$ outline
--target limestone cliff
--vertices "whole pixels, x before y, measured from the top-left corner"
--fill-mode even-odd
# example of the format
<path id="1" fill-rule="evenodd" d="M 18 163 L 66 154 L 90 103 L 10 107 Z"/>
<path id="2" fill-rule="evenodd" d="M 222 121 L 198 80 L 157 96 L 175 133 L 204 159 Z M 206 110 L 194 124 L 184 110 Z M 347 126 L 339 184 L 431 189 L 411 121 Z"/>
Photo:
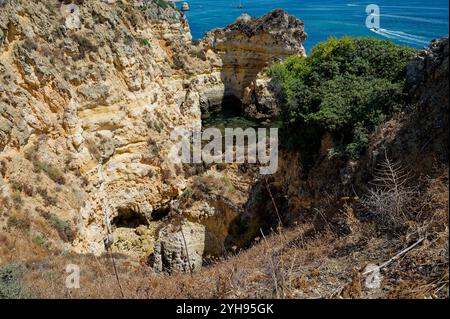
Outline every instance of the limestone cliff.
<path id="1" fill-rule="evenodd" d="M 86 1 L 80 6 L 57 4 L 53 1 L 32 2 L 13 0 L 0 9 L 0 68 L 1 72 L 0 101 L 0 156 L 3 164 L 2 195 L 8 198 L 12 193 L 11 182 L 47 189 L 49 194 L 56 197 L 54 205 L 42 205 L 37 193 L 26 199 L 24 206 L 30 206 L 31 218 L 42 219 L 34 210 L 50 211 L 67 220 L 75 220 L 78 231 L 73 246 L 76 251 L 98 253 L 104 250 L 105 218 L 111 220 L 131 212 L 143 217 L 143 224 L 152 223 L 152 213 L 179 194 L 185 182 L 167 157 L 169 132 L 175 127 L 200 127 L 200 111 L 197 99 L 191 97 L 183 87 L 197 74 L 210 72 L 210 65 L 195 55 L 188 25 L 178 12 L 170 7 L 164 9 L 152 3 L 142 7 L 134 7 L 134 1 Z M 62 192 L 54 192 L 55 185 L 61 188 Z M 189 66 L 184 68 L 180 61 Z"/>
<path id="2" fill-rule="evenodd" d="M 201 108 L 220 104 L 229 95 L 261 105 L 265 98 L 254 101 L 254 92 L 263 91 L 258 75 L 272 61 L 294 54 L 305 54 L 301 43 L 305 38 L 302 22 L 281 11 L 275 11 L 259 19 L 243 18 L 223 30 L 215 30 L 199 43 L 193 43 L 187 22 L 183 16 L 172 7 L 146 1 L 44 1 L 6 0 L 0 7 L 0 193 L 0 230 L 8 235 L 23 228 L 26 233 L 19 241 L 32 241 L 43 248 L 70 250 L 80 253 L 101 254 L 111 242 L 115 251 L 124 252 L 137 258 L 153 256 L 158 259 L 178 270 L 187 270 L 186 251 L 190 252 L 192 267 L 200 268 L 205 254 L 218 255 L 222 252 L 229 225 L 246 201 L 247 189 L 252 182 L 251 176 L 239 177 L 237 166 L 228 171 L 212 173 L 216 181 L 231 180 L 205 197 L 200 197 L 186 205 L 189 189 L 195 182 L 183 166 L 174 164 L 168 156 L 171 145 L 170 132 L 176 127 L 201 129 Z M 181 228 L 171 222 L 172 214 L 181 214 Z"/>

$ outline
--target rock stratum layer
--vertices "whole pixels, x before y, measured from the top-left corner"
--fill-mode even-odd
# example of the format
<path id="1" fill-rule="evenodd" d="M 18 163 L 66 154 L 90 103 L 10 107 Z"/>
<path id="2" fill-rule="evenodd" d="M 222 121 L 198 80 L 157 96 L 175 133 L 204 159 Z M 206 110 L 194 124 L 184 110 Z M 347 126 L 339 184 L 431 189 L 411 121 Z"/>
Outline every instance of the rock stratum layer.
<path id="1" fill-rule="evenodd" d="M 220 104 L 230 94 L 256 109 L 275 109 L 269 93 L 259 75 L 268 64 L 292 54 L 305 54 L 301 43 L 305 38 L 303 23 L 282 11 L 276 11 L 260 19 L 243 18 L 227 28 L 209 33 L 204 41 L 193 44 L 186 19 L 175 9 L 150 2 L 136 7 L 135 1 L 81 1 L 77 6 L 69 2 L 9 0 L 0 5 L 0 161 L 1 165 L 0 194 L 2 199 L 0 227 L 7 230 L 15 225 L 11 220 L 27 220 L 31 238 L 46 245 L 82 253 L 101 254 L 112 241 L 116 250 L 140 257 L 152 256 L 165 267 L 186 270 L 186 248 L 193 263 L 192 268 L 201 266 L 203 254 L 218 254 L 226 236 L 226 229 L 238 210 L 237 206 L 245 204 L 246 182 L 232 176 L 230 186 L 240 190 L 231 202 L 217 194 L 204 201 L 189 203 L 188 224 L 181 220 L 181 228 L 166 221 L 174 202 L 183 202 L 187 187 L 193 182 L 182 165 L 175 165 L 168 156 L 172 143 L 168 137 L 174 128 L 201 129 L 201 109 Z M 205 243 L 205 238 L 211 238 L 215 244 Z M 218 221 L 211 218 L 216 214 L 222 214 Z M 216 178 L 230 178 L 216 172 Z M 266 96 L 255 94 L 258 90 Z M 53 240 L 59 236 L 63 241 Z"/>

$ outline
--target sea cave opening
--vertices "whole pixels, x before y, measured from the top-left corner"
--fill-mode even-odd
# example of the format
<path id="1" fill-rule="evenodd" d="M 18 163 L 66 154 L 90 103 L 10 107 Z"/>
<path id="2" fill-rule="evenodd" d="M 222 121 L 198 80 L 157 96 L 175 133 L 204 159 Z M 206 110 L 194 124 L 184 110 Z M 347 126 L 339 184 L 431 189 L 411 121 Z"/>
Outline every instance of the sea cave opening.
<path id="1" fill-rule="evenodd" d="M 115 228 L 136 228 L 142 225 L 147 226 L 148 226 L 148 222 L 144 215 L 129 208 L 120 208 L 119 207 L 117 216 L 113 218 L 112 222 L 112 226 Z"/>
<path id="2" fill-rule="evenodd" d="M 167 206 L 163 206 L 159 208 L 152 211 L 151 215 L 151 219 L 154 221 L 158 221 L 162 220 L 169 215 L 170 211 L 170 207 L 168 204 Z"/>
<path id="3" fill-rule="evenodd" d="M 261 121 L 257 119 L 251 118 L 245 114 L 243 102 L 239 98 L 233 95 L 228 95 L 223 97 L 221 104 L 211 106 L 206 110 L 202 112 L 202 126 L 203 130 L 209 128 L 218 128 L 223 133 L 225 128 L 240 128 L 245 129 L 250 127 L 255 128 L 261 127 Z"/>

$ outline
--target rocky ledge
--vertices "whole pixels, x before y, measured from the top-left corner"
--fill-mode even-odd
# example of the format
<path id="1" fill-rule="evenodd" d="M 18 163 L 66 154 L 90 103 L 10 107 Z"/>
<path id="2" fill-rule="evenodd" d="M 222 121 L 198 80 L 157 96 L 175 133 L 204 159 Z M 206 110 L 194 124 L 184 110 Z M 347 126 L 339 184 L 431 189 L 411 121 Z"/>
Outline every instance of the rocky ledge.
<path id="1" fill-rule="evenodd" d="M 240 101 L 243 112 L 250 116 L 259 118 L 276 116 L 278 108 L 276 86 L 272 84 L 265 72 L 267 66 L 276 61 L 280 61 L 291 55 L 306 55 L 305 50 L 302 45 L 306 38 L 303 22 L 282 10 L 275 10 L 259 18 L 253 18 L 246 14 L 241 15 L 236 22 L 223 29 L 215 29 L 206 34 L 203 43 L 205 47 L 215 52 L 220 58 L 221 63 L 220 74 L 220 82 L 224 84 L 223 92 L 219 92 L 222 97 L 233 97 L 235 101 Z"/>

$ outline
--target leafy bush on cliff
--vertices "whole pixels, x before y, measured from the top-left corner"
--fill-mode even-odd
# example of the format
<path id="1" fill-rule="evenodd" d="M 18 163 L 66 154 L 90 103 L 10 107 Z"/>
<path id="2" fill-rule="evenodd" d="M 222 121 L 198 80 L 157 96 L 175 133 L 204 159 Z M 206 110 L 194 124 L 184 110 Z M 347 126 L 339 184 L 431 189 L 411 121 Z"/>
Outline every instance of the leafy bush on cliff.
<path id="1" fill-rule="evenodd" d="M 167 9 L 170 5 L 171 4 L 167 1 L 163 0 L 155 0 L 154 2 L 160 7 L 163 9 Z"/>
<path id="2" fill-rule="evenodd" d="M 366 149 L 369 135 L 377 125 L 385 121 L 403 108 L 405 95 L 403 91 L 407 62 L 411 59 L 415 51 L 413 49 L 373 38 L 346 38 L 338 39 L 332 38 L 313 49 L 309 57 L 292 56 L 282 64 L 273 65 L 270 74 L 282 82 L 284 97 L 282 114 L 288 146 L 294 147 L 300 150 L 305 165 L 311 164 L 314 156 L 320 146 L 321 138 L 326 131 L 333 137 L 334 147 L 329 154 L 338 154 L 356 158 Z"/>
<path id="3" fill-rule="evenodd" d="M 45 216 L 48 218 L 48 221 L 50 225 L 54 227 L 57 231 L 61 239 L 66 242 L 70 242 L 74 240 L 75 234 L 71 226 L 67 221 L 60 219 L 57 215 L 50 213 L 49 214 Z"/>
<path id="4" fill-rule="evenodd" d="M 0 299 L 15 299 L 24 297 L 24 290 L 22 278 L 22 269 L 19 265 L 15 264 L 9 264 L 0 266 Z"/>

